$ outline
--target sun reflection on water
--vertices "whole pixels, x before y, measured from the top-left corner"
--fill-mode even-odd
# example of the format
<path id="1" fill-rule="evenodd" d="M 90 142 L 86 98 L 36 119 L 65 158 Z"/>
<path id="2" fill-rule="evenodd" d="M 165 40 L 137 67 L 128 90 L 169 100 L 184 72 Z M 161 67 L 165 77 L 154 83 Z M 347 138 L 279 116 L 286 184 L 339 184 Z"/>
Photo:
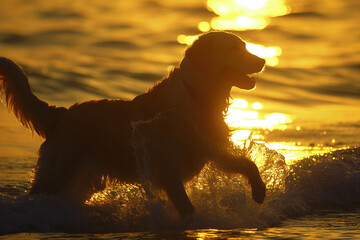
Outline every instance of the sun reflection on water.
<path id="1" fill-rule="evenodd" d="M 282 49 L 280 47 L 276 46 L 271 46 L 267 47 L 260 45 L 247 42 L 246 43 L 246 49 L 251 53 L 265 59 L 268 66 L 276 66 L 279 62 L 278 55 L 279 57 L 282 53 Z"/>
<path id="2" fill-rule="evenodd" d="M 218 17 L 212 18 L 210 26 L 211 24 L 212 29 L 219 30 L 230 30 L 228 29 L 237 30 L 264 29 L 270 22 L 270 18 L 273 17 L 285 15 L 290 13 L 291 11 L 290 7 L 285 3 L 285 0 L 214 0 L 208 0 L 207 3 L 208 9 L 218 15 Z"/>
<path id="3" fill-rule="evenodd" d="M 301 126 L 294 125 L 292 117 L 286 114 L 280 113 L 265 113 L 263 104 L 259 102 L 250 103 L 243 99 L 233 99 L 230 104 L 225 121 L 232 131 L 231 140 L 236 144 L 240 146 L 244 146 L 244 144 L 248 139 L 258 142 L 265 143 L 268 148 L 278 151 L 285 156 L 287 162 L 291 162 L 315 154 L 323 154 L 333 150 L 333 146 L 335 142 L 335 138 L 331 141 L 332 145 L 326 146 L 319 144 L 305 144 L 301 142 L 291 141 L 286 142 L 279 139 L 275 140 L 269 140 L 269 134 L 275 131 L 284 133 L 288 132 L 296 135 L 301 133 L 302 129 Z"/>
<path id="4" fill-rule="evenodd" d="M 253 103 L 250 105 L 246 100 L 242 99 L 234 99 L 230 104 L 225 121 L 229 126 L 233 133 L 231 137 L 232 141 L 237 144 L 242 144 L 246 140 L 250 138 L 256 140 L 264 140 L 265 136 L 261 134 L 257 133 L 254 134 L 254 130 L 259 129 L 265 129 L 271 131 L 275 129 L 283 130 L 287 129 L 288 124 L 292 122 L 291 117 L 285 114 L 279 113 L 262 114 L 259 110 L 263 108 L 262 104 L 258 102 Z"/>
<path id="5" fill-rule="evenodd" d="M 263 108 L 262 104 L 258 102 L 253 103 L 250 107 L 247 101 L 242 99 L 234 99 L 230 104 L 229 109 L 227 113 L 226 122 L 230 127 L 235 128 L 249 128 L 247 129 L 255 128 L 270 129 L 268 130 L 279 129 L 284 129 L 288 128 L 286 124 L 293 122 L 292 121 L 291 117 L 285 114 L 280 113 L 260 114 L 259 110 Z"/>
<path id="6" fill-rule="evenodd" d="M 263 110 L 263 106 L 260 102 L 256 102 L 249 104 L 247 100 L 241 99 L 233 99 L 229 107 L 225 121 L 229 126 L 232 131 L 231 139 L 235 144 L 239 145 L 243 145 L 246 140 L 250 139 L 262 142 L 266 142 L 266 133 L 275 130 L 281 130 L 285 131 L 290 123 L 292 123 L 292 118 L 288 115 L 281 113 L 274 113 L 264 114 L 259 110 Z M 269 143 L 266 144 L 272 149 L 279 150 L 286 150 L 293 149 L 292 143 L 275 143 L 277 144 Z M 260 129 L 265 131 L 257 131 Z M 293 159 L 295 157 L 289 156 Z"/>

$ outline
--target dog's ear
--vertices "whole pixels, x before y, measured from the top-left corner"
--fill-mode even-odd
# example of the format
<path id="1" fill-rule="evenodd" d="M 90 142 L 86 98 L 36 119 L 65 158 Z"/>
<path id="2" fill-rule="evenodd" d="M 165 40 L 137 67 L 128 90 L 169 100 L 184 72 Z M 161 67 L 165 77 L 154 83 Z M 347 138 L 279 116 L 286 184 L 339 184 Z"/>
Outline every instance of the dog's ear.
<path id="1" fill-rule="evenodd" d="M 202 37 L 201 37 L 193 43 L 193 45 L 188 48 L 185 53 L 185 57 L 184 60 L 187 61 L 202 71 L 209 71 L 209 66 L 211 69 L 212 53 L 212 43 L 211 39 Z"/>

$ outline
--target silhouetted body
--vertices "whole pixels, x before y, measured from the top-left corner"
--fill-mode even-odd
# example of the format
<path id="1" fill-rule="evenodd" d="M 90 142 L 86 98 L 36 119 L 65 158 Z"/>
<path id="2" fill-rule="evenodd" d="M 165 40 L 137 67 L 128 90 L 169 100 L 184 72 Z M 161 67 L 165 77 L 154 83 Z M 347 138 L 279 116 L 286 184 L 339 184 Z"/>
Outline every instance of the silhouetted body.
<path id="1" fill-rule="evenodd" d="M 50 106 L 32 94 L 25 75 L 21 68 L 7 58 L 0 58 L 0 76 L 1 90 L 4 94 L 7 105 L 12 108 L 20 121 L 46 139 L 40 148 L 34 179 L 29 190 L 30 194 L 44 193 L 57 195 L 73 201 L 84 201 L 90 198 L 92 194 L 105 188 L 107 178 L 130 183 L 140 183 L 149 182 L 152 186 L 164 190 L 181 216 L 185 217 L 195 211 L 182 185 L 197 175 L 208 161 L 213 161 L 221 169 L 227 172 L 243 174 L 251 183 L 253 199 L 259 203 L 263 202 L 265 195 L 265 186 L 254 163 L 245 157 L 237 154 L 230 140 L 229 130 L 224 121 L 224 113 L 227 109 L 230 91 L 233 86 L 251 90 L 255 85 L 255 80 L 246 74 L 262 71 L 264 60 L 246 52 L 244 41 L 232 34 L 221 32 L 212 32 L 201 36 L 186 52 L 181 64 L 162 80 L 157 83 L 145 93 L 136 97 L 132 101 L 114 100 L 91 101 L 73 105 L 68 109 Z"/>

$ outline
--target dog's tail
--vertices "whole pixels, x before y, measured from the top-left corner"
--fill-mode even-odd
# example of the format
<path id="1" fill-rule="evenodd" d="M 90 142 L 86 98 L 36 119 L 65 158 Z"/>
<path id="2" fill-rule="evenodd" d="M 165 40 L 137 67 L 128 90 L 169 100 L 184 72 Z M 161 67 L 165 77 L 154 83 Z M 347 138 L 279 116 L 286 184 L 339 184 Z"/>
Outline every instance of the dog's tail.
<path id="1" fill-rule="evenodd" d="M 4 97 L 5 103 L 8 108 L 13 110 L 15 115 L 24 126 L 35 131 L 40 136 L 44 138 L 48 137 L 55 127 L 57 122 L 67 109 L 60 107 L 50 106 L 45 102 L 37 98 L 32 92 L 28 82 L 28 79 L 21 67 L 9 59 L 0 56 L 0 92 Z"/>

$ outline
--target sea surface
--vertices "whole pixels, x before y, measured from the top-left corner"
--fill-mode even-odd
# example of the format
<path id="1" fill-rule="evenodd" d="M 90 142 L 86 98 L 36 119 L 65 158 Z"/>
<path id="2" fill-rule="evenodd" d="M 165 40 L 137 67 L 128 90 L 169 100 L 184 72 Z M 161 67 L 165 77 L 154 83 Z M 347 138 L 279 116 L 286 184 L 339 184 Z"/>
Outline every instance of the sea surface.
<path id="1" fill-rule="evenodd" d="M 28 75 L 31 88 L 37 96 L 53 105 L 69 107 L 74 103 L 95 99 L 112 98 L 131 99 L 144 91 L 179 63 L 187 46 L 195 39 L 197 34 L 211 30 L 225 30 L 235 33 L 246 41 L 248 50 L 266 59 L 266 69 L 256 76 L 257 88 L 251 91 L 233 89 L 231 103 L 226 121 L 234 131 L 232 139 L 257 163 L 269 193 L 263 205 L 258 205 L 252 201 L 248 185 L 241 176 L 227 176 L 209 163 L 197 178 L 187 184 L 186 189 L 197 212 L 185 222 L 176 218 L 171 205 L 164 200 L 148 201 L 141 186 L 116 184 L 96 195 L 82 207 L 51 196 L 30 196 L 26 194 L 42 139 L 22 126 L 4 104 L 0 104 L 0 239 L 322 239 L 360 239 L 360 35 L 359 20 L 360 2 L 356 0 L 254 0 L 250 1 L 232 0 L 177 0 L 171 1 L 149 0 L 126 1 L 118 0 L 0 0 L 0 56 L 8 57 L 20 64 Z"/>

